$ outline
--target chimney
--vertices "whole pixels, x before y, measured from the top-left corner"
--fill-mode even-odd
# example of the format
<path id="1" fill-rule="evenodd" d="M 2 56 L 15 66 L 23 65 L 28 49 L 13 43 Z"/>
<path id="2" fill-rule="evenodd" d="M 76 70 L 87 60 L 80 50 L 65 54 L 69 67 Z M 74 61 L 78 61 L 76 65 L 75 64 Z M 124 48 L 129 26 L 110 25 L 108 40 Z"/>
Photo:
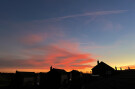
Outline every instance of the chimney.
<path id="1" fill-rule="evenodd" d="M 130 70 L 130 67 L 128 65 L 128 70 Z"/>
<path id="2" fill-rule="evenodd" d="M 52 69 L 52 65 L 50 68 L 50 72 Z"/>
<path id="3" fill-rule="evenodd" d="M 122 70 L 121 66 L 120 69 L 121 70 Z"/>
<path id="4" fill-rule="evenodd" d="M 97 66 L 99 64 L 99 60 L 97 60 Z"/>
<path id="5" fill-rule="evenodd" d="M 117 70 L 117 67 L 115 65 L 115 70 Z"/>

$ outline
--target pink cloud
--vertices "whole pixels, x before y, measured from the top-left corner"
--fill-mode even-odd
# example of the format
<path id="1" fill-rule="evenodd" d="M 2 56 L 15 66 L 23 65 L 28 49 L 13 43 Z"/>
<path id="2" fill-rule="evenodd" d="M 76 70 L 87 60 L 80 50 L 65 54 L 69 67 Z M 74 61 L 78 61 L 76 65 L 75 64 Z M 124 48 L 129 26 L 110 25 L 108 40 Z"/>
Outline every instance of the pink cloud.
<path id="1" fill-rule="evenodd" d="M 84 53 L 78 50 L 78 51 L 77 53 L 77 49 L 75 53 L 74 48 L 73 51 L 72 50 L 73 49 L 71 48 L 75 47 L 75 44 L 73 47 L 72 47 L 70 45 L 69 47 L 66 45 L 67 48 L 71 49 L 71 50 L 66 49 L 65 48 L 61 48 L 61 45 L 57 46 L 51 45 L 52 46 L 48 45 L 50 46 L 45 46 L 40 48 L 32 49 L 32 51 L 41 51 L 47 54 L 42 58 L 42 60 L 41 61 L 31 59 L 33 60 L 29 61 L 33 64 L 37 65 L 40 64 L 45 64 L 43 63 L 47 64 L 46 63 L 50 65 L 50 66 L 53 65 L 57 67 L 64 65 L 64 66 L 68 66 L 72 67 L 70 66 L 74 67 L 71 65 L 80 65 L 81 68 L 81 65 L 85 67 L 87 67 L 82 64 L 93 62 L 95 59 L 91 58 L 91 54 L 87 53 Z M 38 60 L 38 58 L 34 56 L 34 59 L 37 58 Z"/>
<path id="2" fill-rule="evenodd" d="M 25 44 L 32 45 L 30 44 L 35 44 L 41 42 L 47 38 L 47 35 L 46 34 L 42 35 L 44 34 L 29 34 L 31 35 L 27 35 L 25 36 L 20 38 L 20 42 Z"/>
<path id="3" fill-rule="evenodd" d="M 58 43 L 46 45 L 37 47 L 29 48 L 24 51 L 23 51 L 25 56 L 28 56 L 28 59 L 21 60 L 17 59 L 19 60 L 14 60 L 10 61 L 10 64 L 12 64 L 8 67 L 19 68 L 19 67 L 24 68 L 34 68 L 45 69 L 49 69 L 49 68 L 51 65 L 57 68 L 62 68 L 67 70 L 78 69 L 89 68 L 92 66 L 87 64 L 88 63 L 90 63 L 96 61 L 95 59 L 91 57 L 93 55 L 90 53 L 86 53 L 81 51 L 79 47 L 79 44 L 74 42 L 66 41 L 59 41 Z M 9 60 L 3 60 L 5 65 L 1 65 L 2 67 L 6 66 L 6 62 L 8 62 L 9 64 Z M 8 59 L 10 59 L 9 57 Z"/>

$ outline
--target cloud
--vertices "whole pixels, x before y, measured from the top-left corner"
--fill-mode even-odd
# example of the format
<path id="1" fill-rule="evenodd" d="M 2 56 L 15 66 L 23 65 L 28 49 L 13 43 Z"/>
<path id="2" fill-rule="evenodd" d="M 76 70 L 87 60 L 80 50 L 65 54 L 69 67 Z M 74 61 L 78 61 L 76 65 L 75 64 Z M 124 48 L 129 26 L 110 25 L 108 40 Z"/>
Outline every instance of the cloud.
<path id="1" fill-rule="evenodd" d="M 93 62 L 96 60 L 90 56 L 93 54 L 89 53 L 82 52 L 80 47 L 78 43 L 66 40 L 60 40 L 55 43 L 51 43 L 46 45 L 40 45 L 36 46 L 28 47 L 24 50 L 22 51 L 24 56 L 28 56 L 27 57 L 26 59 L 18 59 L 4 58 L 0 58 L 0 67 L 7 68 L 7 67 L 14 68 L 26 68 L 31 69 L 35 68 L 42 69 L 49 69 L 50 65 L 51 66 L 58 68 L 62 68 L 67 70 L 78 69 L 88 68 L 92 67 L 89 63 Z"/>
<path id="2" fill-rule="evenodd" d="M 25 36 L 24 36 L 19 39 L 21 43 L 30 45 L 42 42 L 44 40 L 47 38 L 47 34 L 30 34 Z"/>
<path id="3" fill-rule="evenodd" d="M 80 67 L 84 67 L 85 69 L 86 65 L 84 66 L 85 63 L 89 63 L 95 61 L 95 59 L 93 58 L 91 58 L 91 54 L 89 53 L 84 53 L 79 50 L 79 47 L 78 49 L 76 48 L 78 45 L 74 43 L 69 42 L 71 43 L 69 43 L 67 40 L 67 43 L 59 44 L 61 43 L 56 43 L 56 45 L 54 44 L 48 45 L 41 47 L 29 49 L 30 50 L 33 52 L 34 51 L 42 53 L 42 55 L 40 54 L 42 57 L 43 58 L 39 58 L 38 55 L 37 56 L 33 55 L 31 55 L 32 59 L 33 60 L 29 60 L 29 64 L 30 63 L 34 64 L 38 66 L 40 63 L 40 65 L 44 65 L 44 63 L 50 65 L 50 66 L 52 65 L 56 67 L 58 67 L 63 66 L 64 68 L 65 69 L 69 67 L 73 67 L 71 68 L 76 67 L 71 65 L 80 65 Z M 41 60 L 39 62 L 38 58 L 39 59 Z M 33 59 L 34 57 L 34 61 Z M 70 46 L 67 46 L 68 45 Z"/>
<path id="4" fill-rule="evenodd" d="M 87 16 L 95 16 L 102 15 L 115 14 L 123 13 L 127 11 L 128 10 L 114 10 L 110 11 L 103 11 L 91 12 L 87 12 L 82 14 L 72 15 L 60 17 L 58 18 L 61 19 L 72 18 L 76 17 Z"/>
<path id="5" fill-rule="evenodd" d="M 48 19 L 40 21 L 42 20 L 39 21 L 41 22 L 43 22 L 46 21 L 44 22 L 48 21 L 46 22 L 51 21 L 59 21 L 64 19 L 73 18 L 79 17 L 90 16 L 95 16 L 93 17 L 103 15 L 117 14 L 123 13 L 129 11 L 127 10 L 112 10 L 108 11 L 103 11 L 89 12 L 79 14 L 71 15 L 64 16 L 53 18 Z M 35 21 L 36 22 L 39 20 Z"/>
<path id="6" fill-rule="evenodd" d="M 9 57 L 5 58 L 7 57 L 3 58 L 0 58 L 0 68 L 14 68 L 23 67 L 24 68 L 32 66 L 28 64 L 27 64 L 25 60 L 17 59 L 7 58 Z"/>

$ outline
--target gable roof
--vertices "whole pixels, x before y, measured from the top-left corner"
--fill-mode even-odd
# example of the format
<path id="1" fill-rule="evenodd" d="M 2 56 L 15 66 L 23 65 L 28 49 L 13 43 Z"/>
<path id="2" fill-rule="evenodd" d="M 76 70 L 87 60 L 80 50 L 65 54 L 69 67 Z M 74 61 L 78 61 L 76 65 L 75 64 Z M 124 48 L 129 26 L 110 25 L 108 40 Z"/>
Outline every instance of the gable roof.
<path id="1" fill-rule="evenodd" d="M 83 73 L 78 71 L 78 70 L 72 70 L 70 73 L 75 76 L 77 75 L 81 75 Z"/>
<path id="2" fill-rule="evenodd" d="M 50 73 L 54 72 L 52 73 L 56 72 L 55 73 L 65 74 L 67 72 L 63 69 L 59 69 L 54 68 L 48 72 Z"/>
<path id="3" fill-rule="evenodd" d="M 97 69 L 106 68 L 104 69 L 114 70 L 114 68 L 113 68 L 107 64 L 102 61 L 94 67 L 93 66 L 92 70 Z"/>

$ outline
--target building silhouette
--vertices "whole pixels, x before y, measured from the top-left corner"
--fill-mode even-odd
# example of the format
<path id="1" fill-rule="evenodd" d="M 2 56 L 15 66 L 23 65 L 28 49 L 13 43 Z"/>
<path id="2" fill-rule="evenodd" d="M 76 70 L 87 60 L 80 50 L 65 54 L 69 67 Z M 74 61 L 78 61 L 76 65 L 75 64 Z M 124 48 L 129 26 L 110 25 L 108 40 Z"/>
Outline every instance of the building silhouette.
<path id="1" fill-rule="evenodd" d="M 51 65 L 50 70 L 47 74 L 47 87 L 50 89 L 57 89 L 61 86 L 62 86 L 66 85 L 69 81 L 68 73 L 64 70 L 62 69 L 51 68 L 53 67 Z"/>
<path id="2" fill-rule="evenodd" d="M 97 75 L 104 76 L 113 74 L 115 70 L 113 69 L 115 68 L 113 68 L 107 64 L 102 61 L 100 63 L 98 59 L 97 64 L 96 66 L 92 68 L 92 73 L 93 75 Z"/>
<path id="3" fill-rule="evenodd" d="M 45 87 L 47 84 L 47 73 L 41 72 L 40 72 L 38 76 L 39 86 L 41 87 Z"/>
<path id="4" fill-rule="evenodd" d="M 33 72 L 22 72 L 16 71 L 16 72 L 13 82 L 14 82 L 14 86 L 23 87 L 28 86 L 32 86 L 36 85 L 36 74 Z"/>
<path id="5" fill-rule="evenodd" d="M 70 89 L 81 89 L 82 85 L 82 81 L 83 75 L 82 76 L 83 73 L 76 70 L 73 70 L 69 73 L 71 73 L 71 84 Z"/>

